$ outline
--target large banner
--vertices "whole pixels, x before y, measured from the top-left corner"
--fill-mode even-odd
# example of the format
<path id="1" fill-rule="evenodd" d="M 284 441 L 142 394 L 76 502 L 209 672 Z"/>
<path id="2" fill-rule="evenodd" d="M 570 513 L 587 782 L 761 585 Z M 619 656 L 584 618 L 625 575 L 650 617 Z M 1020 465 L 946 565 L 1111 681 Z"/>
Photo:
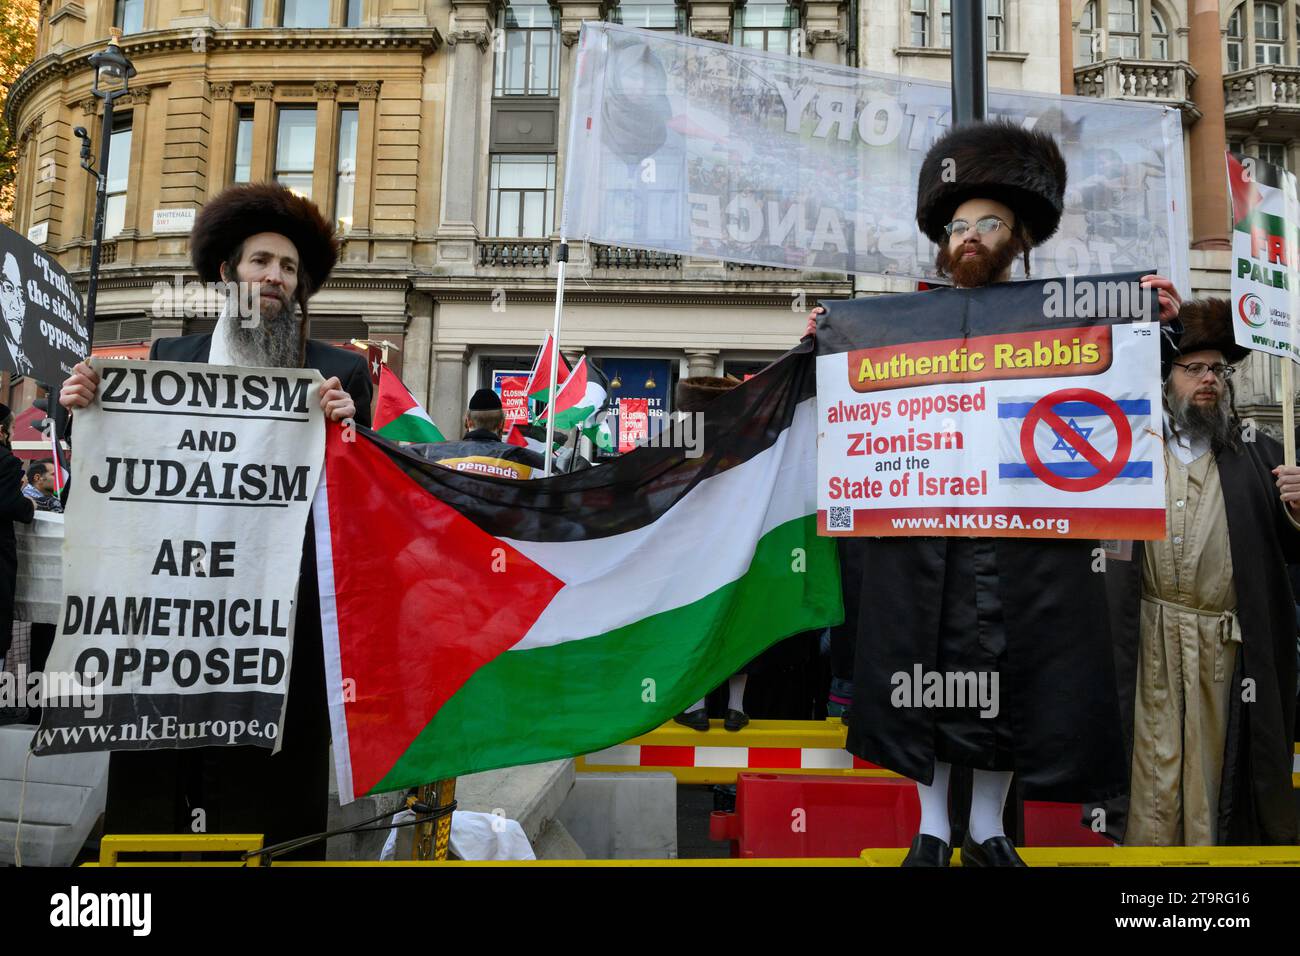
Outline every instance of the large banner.
<path id="1" fill-rule="evenodd" d="M 1255 158 L 1227 153 L 1227 160 L 1233 227 L 1231 295 L 1235 341 L 1241 346 L 1300 361 L 1300 292 L 1296 258 L 1300 242 L 1300 208 L 1295 174 Z"/>
<path id="2" fill-rule="evenodd" d="M 85 321 L 82 299 L 72 280 L 59 264 L 40 248 L 7 227 L 0 226 L 0 320 L 0 370 L 33 377 L 42 384 L 57 386 L 71 373 L 72 367 L 90 354 L 90 336 Z"/>
<path id="3" fill-rule="evenodd" d="M 62 613 L 47 671 L 72 676 L 67 693 L 46 700 L 35 748 L 37 754 L 249 745 L 278 750 L 291 664 L 296 595 L 305 526 L 322 467 L 325 433 L 318 392 L 322 379 L 315 370 L 259 369 L 119 360 L 102 363 L 98 400 L 75 415 L 77 461 L 66 516 Z"/>
<path id="4" fill-rule="evenodd" d="M 876 73 L 675 35 L 584 21 L 576 65 L 565 174 L 563 234 L 571 238 L 780 267 L 933 279 L 935 249 L 914 223 L 918 170 L 929 146 L 951 125 L 949 85 Z M 1092 98 L 989 91 L 989 114 L 1054 134 L 1067 158 L 1069 183 L 1060 231 L 1033 254 L 1033 275 L 1099 274 L 1153 267 L 1182 288 L 1189 288 L 1182 128 L 1178 109 Z"/>
<path id="5" fill-rule="evenodd" d="M 981 289 L 948 289 L 831 303 L 817 334 L 818 456 L 819 532 L 834 535 L 1015 537 L 1157 539 L 1165 532 L 1158 314 L 1155 293 L 1140 288 L 1136 273 L 1095 278 L 1004 283 Z"/>

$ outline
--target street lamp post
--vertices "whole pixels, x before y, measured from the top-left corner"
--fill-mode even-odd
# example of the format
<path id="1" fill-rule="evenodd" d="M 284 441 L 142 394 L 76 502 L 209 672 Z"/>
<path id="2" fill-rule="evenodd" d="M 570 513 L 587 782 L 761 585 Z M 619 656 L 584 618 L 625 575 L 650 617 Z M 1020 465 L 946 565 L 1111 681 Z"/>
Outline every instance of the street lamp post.
<path id="1" fill-rule="evenodd" d="M 82 140 L 81 164 L 96 180 L 96 198 L 86 305 L 86 319 L 92 347 L 93 343 L 99 268 L 105 223 L 106 193 L 115 100 L 127 93 L 129 80 L 136 75 L 136 69 L 119 47 L 120 30 L 113 29 L 107 47 L 88 59 L 94 70 L 92 94 L 104 100 L 98 168 L 90 162 L 91 140 L 85 128 L 77 127 L 73 132 Z"/>

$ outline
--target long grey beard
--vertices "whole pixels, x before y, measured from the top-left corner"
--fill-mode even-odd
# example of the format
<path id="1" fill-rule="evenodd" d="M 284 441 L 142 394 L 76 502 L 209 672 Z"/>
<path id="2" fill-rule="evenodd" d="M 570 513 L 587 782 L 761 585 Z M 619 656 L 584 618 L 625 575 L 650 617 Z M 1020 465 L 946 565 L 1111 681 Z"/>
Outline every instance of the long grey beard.
<path id="1" fill-rule="evenodd" d="M 258 367 L 295 368 L 300 366 L 302 359 L 302 327 L 295 302 L 289 308 L 281 310 L 273 317 L 261 316 L 255 326 L 245 328 L 244 323 L 236 319 L 227 323 L 227 345 L 238 364 Z"/>
<path id="2" fill-rule="evenodd" d="M 1229 389 L 1225 386 L 1219 395 L 1219 399 L 1214 406 L 1207 408 L 1196 405 L 1189 398 L 1180 398 L 1169 388 L 1166 392 L 1166 401 L 1175 431 L 1191 438 L 1205 439 L 1213 449 L 1235 447 L 1239 437 Z"/>

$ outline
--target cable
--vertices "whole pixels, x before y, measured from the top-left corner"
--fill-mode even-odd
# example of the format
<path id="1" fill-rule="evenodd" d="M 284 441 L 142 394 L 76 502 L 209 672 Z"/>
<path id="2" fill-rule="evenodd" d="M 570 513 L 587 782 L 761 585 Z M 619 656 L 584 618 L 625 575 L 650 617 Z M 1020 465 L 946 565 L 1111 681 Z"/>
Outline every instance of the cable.
<path id="1" fill-rule="evenodd" d="M 258 863 L 264 865 L 276 856 L 291 852 L 338 835 L 352 833 L 380 831 L 434 821 L 453 813 L 457 807 L 457 801 L 453 800 L 449 805 L 434 807 L 408 799 L 405 808 L 422 815 L 411 821 L 396 824 L 390 823 L 380 826 L 370 826 L 378 821 L 394 814 L 389 810 L 372 817 L 341 828 L 296 838 L 242 854 L 241 860 L 245 862 L 258 857 L 265 857 L 267 861 Z"/>

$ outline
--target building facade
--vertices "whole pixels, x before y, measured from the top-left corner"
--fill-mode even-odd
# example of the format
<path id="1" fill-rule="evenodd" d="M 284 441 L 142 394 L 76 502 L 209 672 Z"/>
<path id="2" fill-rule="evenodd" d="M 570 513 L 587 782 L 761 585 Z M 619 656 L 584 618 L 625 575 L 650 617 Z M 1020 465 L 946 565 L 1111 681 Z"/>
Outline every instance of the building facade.
<path id="1" fill-rule="evenodd" d="M 188 273 L 186 229 L 194 210 L 231 182 L 276 179 L 310 196 L 338 223 L 344 252 L 332 279 L 313 300 L 313 336 L 339 342 L 362 336 L 395 344 L 391 364 L 447 431 L 455 430 L 469 394 L 505 373 L 527 369 L 552 320 L 572 64 L 581 21 L 602 19 L 896 74 L 947 80 L 951 0 L 809 0 L 798 2 L 542 0 L 42 0 L 37 59 L 13 86 L 5 107 L 21 146 L 15 228 L 35 235 L 82 282 L 88 273 L 94 181 L 80 167 L 77 127 L 86 127 L 98 151 L 102 125 L 88 61 L 115 28 L 138 72 L 113 124 L 95 349 L 112 354 L 138 354 L 154 338 L 211 328 L 215 317 L 178 293 Z M 987 0 L 990 86 L 1024 90 L 1158 101 L 1182 108 L 1186 130 L 1194 292 L 1227 291 L 1228 225 L 1222 156 L 1225 143 L 1295 164 L 1297 94 L 1297 2 L 1229 4 L 1192 16 L 1192 0 Z M 602 366 L 620 396 L 647 398 L 651 415 L 669 413 L 674 381 L 688 375 L 751 372 L 797 341 L 807 307 L 818 299 L 909 290 L 897 281 L 735 264 L 571 242 L 562 347 L 572 360 L 583 353 Z M 1277 386 L 1268 361 L 1250 369 L 1246 405 L 1265 409 Z"/>

